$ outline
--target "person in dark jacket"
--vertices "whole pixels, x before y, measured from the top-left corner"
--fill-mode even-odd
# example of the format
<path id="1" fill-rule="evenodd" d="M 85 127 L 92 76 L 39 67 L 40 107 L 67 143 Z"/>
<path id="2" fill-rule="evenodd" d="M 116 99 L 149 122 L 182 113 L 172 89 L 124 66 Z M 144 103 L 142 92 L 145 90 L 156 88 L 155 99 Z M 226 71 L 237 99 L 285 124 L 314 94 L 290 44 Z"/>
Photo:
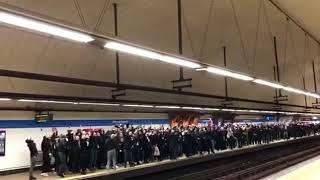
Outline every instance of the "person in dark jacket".
<path id="1" fill-rule="evenodd" d="M 105 134 L 104 130 L 99 130 L 98 136 L 97 137 L 98 147 L 97 164 L 97 168 L 102 169 L 104 169 L 106 166 L 106 156 L 107 152 L 105 150 Z"/>
<path id="2" fill-rule="evenodd" d="M 71 146 L 71 150 L 72 166 L 71 170 L 73 173 L 77 173 L 80 172 L 80 137 L 76 135 L 74 138 L 74 139 Z"/>
<path id="3" fill-rule="evenodd" d="M 44 136 L 41 144 L 41 148 L 43 155 L 42 153 L 43 157 L 43 162 L 42 171 L 41 175 L 44 176 L 48 176 L 48 172 L 51 172 L 50 164 L 51 162 L 50 155 L 51 157 L 51 143 L 50 139 L 45 136 Z"/>
<path id="4" fill-rule="evenodd" d="M 59 165 L 57 173 L 60 177 L 64 177 L 64 175 L 67 169 L 68 169 L 67 164 L 66 153 L 67 149 L 66 144 L 66 138 L 65 136 L 61 136 L 58 141 L 58 153 L 59 161 Z"/>
<path id="5" fill-rule="evenodd" d="M 81 174 L 86 174 L 87 168 L 88 170 L 89 158 L 89 136 L 83 133 L 80 141 L 80 160 Z"/>
<path id="6" fill-rule="evenodd" d="M 29 139 L 27 139 L 26 142 L 30 152 L 30 163 L 29 176 L 29 180 L 33 180 L 37 179 L 33 176 L 33 170 L 36 162 L 36 158 L 38 154 L 38 151 L 36 145 L 33 140 Z"/>
<path id="7" fill-rule="evenodd" d="M 97 133 L 95 132 L 93 132 L 89 138 L 89 146 L 90 156 L 89 167 L 90 171 L 95 171 L 96 169 L 97 158 L 98 148 L 98 140 Z"/>
<path id="8" fill-rule="evenodd" d="M 178 138 L 178 134 L 173 130 L 172 129 L 171 133 L 168 138 L 169 151 L 170 159 L 173 160 L 177 159 L 177 152 Z"/>
<path id="9" fill-rule="evenodd" d="M 125 156 L 124 151 L 124 136 L 122 132 L 120 133 L 118 133 L 117 138 L 116 151 L 117 159 L 117 163 L 120 164 L 120 165 L 125 163 L 124 156 Z"/>
<path id="10" fill-rule="evenodd" d="M 55 139 L 51 138 L 52 142 L 51 140 L 52 146 L 52 151 L 54 159 L 54 163 L 53 166 L 55 170 L 55 172 L 58 172 L 60 162 L 59 158 L 58 149 L 58 139 L 60 138 L 56 137 Z"/>
<path id="11" fill-rule="evenodd" d="M 73 158 L 72 153 L 72 149 L 71 151 L 73 141 L 74 139 L 73 140 L 74 135 L 72 130 L 68 130 L 67 132 L 66 139 L 67 137 L 66 146 L 66 159 L 68 168 L 71 172 L 72 168 L 72 163 L 73 161 L 72 156 Z"/>
<path id="12" fill-rule="evenodd" d="M 124 166 L 127 167 L 127 163 L 129 163 L 130 166 L 134 166 L 133 161 L 133 156 L 132 152 L 133 154 L 134 144 L 134 138 L 132 132 L 129 132 L 125 134 L 124 139 Z"/>

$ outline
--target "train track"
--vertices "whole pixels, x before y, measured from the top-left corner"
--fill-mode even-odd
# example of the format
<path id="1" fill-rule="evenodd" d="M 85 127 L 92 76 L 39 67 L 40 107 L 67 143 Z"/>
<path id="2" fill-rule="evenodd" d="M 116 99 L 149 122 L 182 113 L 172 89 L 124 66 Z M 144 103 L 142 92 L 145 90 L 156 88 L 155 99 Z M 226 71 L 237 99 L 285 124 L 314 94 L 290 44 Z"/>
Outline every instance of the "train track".
<path id="1" fill-rule="evenodd" d="M 200 163 L 159 172 L 131 178 L 129 179 L 146 179 L 150 180 L 165 179 L 172 179 L 170 180 L 179 179 L 219 179 L 257 179 L 261 178 L 308 159 L 320 154 L 320 143 L 319 139 L 307 139 L 304 141 L 299 141 L 283 146 L 278 146 L 266 149 L 234 156 Z"/>

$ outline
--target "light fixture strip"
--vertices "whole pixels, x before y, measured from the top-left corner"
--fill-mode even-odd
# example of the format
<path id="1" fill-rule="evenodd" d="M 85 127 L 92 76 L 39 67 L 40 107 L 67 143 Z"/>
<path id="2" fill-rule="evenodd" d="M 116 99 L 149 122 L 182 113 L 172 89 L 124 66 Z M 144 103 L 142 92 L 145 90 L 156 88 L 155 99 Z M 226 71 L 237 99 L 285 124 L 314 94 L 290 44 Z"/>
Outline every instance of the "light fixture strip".
<path id="1" fill-rule="evenodd" d="M 255 83 L 267 86 L 278 89 L 280 89 L 284 88 L 284 86 L 280 84 L 272 82 L 267 81 L 260 79 L 256 79 L 252 81 L 255 82 Z"/>
<path id="2" fill-rule="evenodd" d="M 178 106 L 155 106 L 155 108 L 159 108 L 170 109 L 179 109 L 182 107 Z"/>
<path id="3" fill-rule="evenodd" d="M 254 79 L 254 78 L 247 75 L 246 75 L 239 73 L 228 70 L 223 68 L 213 67 L 206 67 L 208 68 L 204 69 L 205 71 L 219 75 L 233 78 L 242 80 L 247 81 L 253 81 Z"/>
<path id="4" fill-rule="evenodd" d="M 64 104 L 79 104 L 76 102 L 65 101 L 61 101 L 45 100 L 39 100 L 25 99 L 21 99 L 17 101 L 21 102 L 25 102 L 38 103 L 49 103 Z"/>
<path id="5" fill-rule="evenodd" d="M 132 104 L 124 104 L 121 106 L 128 107 L 137 107 L 148 108 L 152 108 L 155 106 L 151 105 L 146 105 Z"/>
<path id="6" fill-rule="evenodd" d="M 33 18 L 28 18 L 23 16 L 5 12 L 4 11 L 0 11 L 0 22 L 3 23 L 27 29 L 34 31 L 36 31 L 47 34 L 60 37 L 67 39 L 84 43 L 87 43 L 94 40 L 91 36 L 87 35 L 87 34 L 72 30 L 62 27 L 37 20 L 31 19 Z"/>
<path id="7" fill-rule="evenodd" d="M 221 109 L 221 111 L 234 112 L 236 110 L 234 109 Z"/>
<path id="8" fill-rule="evenodd" d="M 9 98 L 0 98 L 0 101 L 11 101 L 13 99 Z"/>
<path id="9" fill-rule="evenodd" d="M 78 103 L 81 105 L 89 105 L 104 106 L 120 106 L 120 104 L 110 103 L 95 103 L 83 102 Z"/>
<path id="10" fill-rule="evenodd" d="M 203 108 L 203 110 L 208 111 L 219 111 L 221 109 L 215 108 Z"/>
<path id="11" fill-rule="evenodd" d="M 182 109 L 193 110 L 203 110 L 203 108 L 197 107 L 182 107 Z"/>
<path id="12" fill-rule="evenodd" d="M 225 109 L 211 108 L 191 107 L 186 106 L 184 107 L 170 105 L 166 106 L 166 105 L 159 106 L 140 104 L 122 104 L 123 107 L 132 107 L 153 108 L 159 108 L 178 109 L 195 110 L 216 111 L 237 112 L 261 113 L 272 114 L 279 113 L 277 114 L 296 115 L 315 116 L 320 114 L 312 113 L 289 112 L 281 111 L 262 110 L 248 109 L 233 109 L 223 108 Z M 49 100 L 45 100 L 25 99 L 19 99 L 18 102 L 42 103 L 52 103 L 65 104 L 86 105 L 93 105 L 114 106 L 120 106 L 120 104 L 114 103 L 107 103 L 81 102 L 61 101 Z M 7 101 L 13 100 L 9 98 L 0 98 L 0 100 Z"/>
<path id="13" fill-rule="evenodd" d="M 106 48 L 122 52 L 151 59 L 157 60 L 168 63 L 186 67 L 191 68 L 199 68 L 202 66 L 198 63 L 183 59 L 184 58 L 179 58 L 171 56 L 145 49 L 137 47 L 136 47 L 122 43 L 117 42 L 113 41 L 109 41 L 103 46 Z"/>

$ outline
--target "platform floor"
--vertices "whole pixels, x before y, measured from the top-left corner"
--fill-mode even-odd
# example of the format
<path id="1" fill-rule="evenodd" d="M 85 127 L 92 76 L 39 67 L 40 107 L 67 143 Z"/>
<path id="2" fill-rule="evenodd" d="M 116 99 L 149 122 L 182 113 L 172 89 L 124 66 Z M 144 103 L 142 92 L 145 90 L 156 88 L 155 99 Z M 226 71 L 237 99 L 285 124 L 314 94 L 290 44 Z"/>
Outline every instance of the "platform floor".
<path id="1" fill-rule="evenodd" d="M 320 156 L 318 156 L 308 160 L 295 165 L 291 167 L 285 169 L 279 172 L 265 178 L 262 180 L 320 180 Z"/>
<path id="2" fill-rule="evenodd" d="M 41 171 L 36 171 L 35 170 L 34 175 L 37 179 L 44 180 L 63 179 L 68 180 L 80 178 L 78 179 L 84 179 L 93 175 L 95 176 L 99 176 L 99 174 L 104 175 L 109 174 L 113 174 L 121 172 L 149 167 L 157 165 L 172 163 L 174 163 L 177 161 L 181 161 L 193 158 L 201 158 L 207 155 L 201 155 L 203 156 L 197 155 L 199 156 L 194 156 L 190 158 L 182 157 L 177 160 L 174 161 L 170 160 L 166 160 L 159 162 L 144 164 L 138 166 L 125 168 L 121 167 L 116 170 L 97 170 L 96 172 L 90 173 L 86 175 L 75 174 L 67 173 L 65 178 L 61 178 L 54 173 L 50 173 L 48 177 L 44 177 L 40 175 Z M 21 173 L 3 176 L 0 176 L 0 180 L 24 180 L 28 179 L 28 172 L 24 172 L 26 173 Z M 255 148 L 261 146 L 265 146 L 263 145 L 250 145 L 252 146 L 247 146 L 239 149 L 237 148 L 232 151 L 240 151 L 244 149 L 251 148 Z M 228 150 L 221 151 L 217 151 L 216 154 L 225 153 L 232 150 L 226 149 Z M 276 141 L 269 144 L 271 144 L 280 143 L 287 140 L 279 140 L 281 141 Z M 320 156 L 319 158 L 319 162 L 317 167 L 320 168 Z M 288 141 L 293 140 L 292 138 Z M 320 170 L 319 173 L 320 175 Z M 276 176 L 279 177 L 281 176 Z"/>

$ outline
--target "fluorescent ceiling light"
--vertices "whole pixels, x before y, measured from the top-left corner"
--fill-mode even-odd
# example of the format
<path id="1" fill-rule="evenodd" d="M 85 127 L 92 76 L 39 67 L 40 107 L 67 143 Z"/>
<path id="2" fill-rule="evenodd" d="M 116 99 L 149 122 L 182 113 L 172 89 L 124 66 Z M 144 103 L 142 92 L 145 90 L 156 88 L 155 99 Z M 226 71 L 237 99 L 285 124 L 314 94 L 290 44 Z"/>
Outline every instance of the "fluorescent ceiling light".
<path id="1" fill-rule="evenodd" d="M 263 85 L 279 89 L 281 89 L 285 87 L 279 84 L 263 80 L 259 79 L 255 79 L 254 81 L 253 79 L 253 82 Z"/>
<path id="2" fill-rule="evenodd" d="M 270 114 L 278 113 L 275 111 L 263 111 L 261 112 L 268 113 L 272 113 Z"/>
<path id="3" fill-rule="evenodd" d="M 191 68 L 200 68 L 201 66 L 200 64 L 186 60 L 179 58 L 173 57 L 159 53 L 144 49 L 128 45 L 121 43 L 110 41 L 106 43 L 104 47 L 107 48 L 122 52 L 139 56 L 157 60 L 162 61 L 168 63 L 174 64 Z"/>
<path id="4" fill-rule="evenodd" d="M 297 89 L 290 87 L 284 87 L 283 89 L 287 91 L 299 94 L 305 94 L 305 92 L 303 90 Z"/>
<path id="5" fill-rule="evenodd" d="M 252 81 L 256 83 L 278 89 L 283 89 L 287 91 L 299 94 L 302 94 L 316 98 L 320 98 L 320 95 L 316 94 L 317 93 L 306 92 L 301 90 L 286 86 L 276 83 L 260 79 L 255 79 L 252 77 L 239 73 L 228 70 L 223 68 L 217 67 L 209 67 L 203 68 L 200 64 L 180 58 L 170 56 L 155 52 L 149 50 L 120 43 L 112 41 L 110 41 L 106 43 L 104 47 L 122 52 L 131 54 L 139 56 L 157 60 L 169 63 L 187 67 L 196 69 L 198 71 L 205 71 L 219 75 L 227 77 L 229 77 L 246 81 Z"/>
<path id="6" fill-rule="evenodd" d="M 256 113 L 262 113 L 262 111 L 258 110 L 250 110 L 247 112 Z"/>
<path id="7" fill-rule="evenodd" d="M 208 111 L 219 111 L 221 109 L 215 108 L 203 108 L 203 110 Z"/>
<path id="8" fill-rule="evenodd" d="M 178 65 L 187 67 L 192 68 L 200 68 L 201 66 L 200 64 L 189 61 L 183 59 L 167 56 L 163 56 L 158 60 L 162 60 L 161 61 L 169 63 Z"/>
<path id="9" fill-rule="evenodd" d="M 9 101 L 13 99 L 7 98 L 0 98 L 0 101 Z"/>
<path id="10" fill-rule="evenodd" d="M 320 98 L 320 95 L 319 95 L 315 93 L 307 92 L 305 92 L 304 95 L 309 96 L 316 98 Z"/>
<path id="11" fill-rule="evenodd" d="M 22 102 L 26 102 L 41 103 L 50 103 L 65 104 L 77 104 L 79 103 L 67 101 L 59 101 L 45 100 L 37 100 L 25 99 L 21 99 L 17 101 Z"/>
<path id="12" fill-rule="evenodd" d="M 91 105 L 106 106 L 119 106 L 120 104 L 105 103 L 93 103 L 83 102 L 78 103 L 81 105 Z"/>
<path id="13" fill-rule="evenodd" d="M 155 106 L 151 105 L 145 105 L 131 104 L 124 104 L 121 106 L 130 107 L 141 107 L 148 108 L 152 108 Z"/>
<path id="14" fill-rule="evenodd" d="M 249 110 L 237 109 L 234 111 L 239 112 L 247 112 Z"/>
<path id="15" fill-rule="evenodd" d="M 284 114 L 291 115 L 295 115 L 297 113 L 295 112 L 287 112 Z"/>
<path id="16" fill-rule="evenodd" d="M 174 109 L 178 109 L 181 107 L 177 106 L 155 106 L 155 108 L 161 108 Z"/>
<path id="17" fill-rule="evenodd" d="M 182 109 L 186 109 L 195 110 L 202 110 L 204 108 L 196 107 L 182 107 Z"/>
<path id="18" fill-rule="evenodd" d="M 276 113 L 282 114 L 286 114 L 288 112 L 279 111 Z"/>
<path id="19" fill-rule="evenodd" d="M 222 111 L 226 111 L 231 112 L 235 111 L 235 109 L 221 109 Z"/>
<path id="20" fill-rule="evenodd" d="M 225 69 L 213 67 L 207 67 L 205 70 L 208 72 L 220 75 L 234 78 L 246 81 L 251 81 L 255 79 L 249 76 L 233 72 L 230 71 Z M 200 68 L 199 70 L 201 70 Z"/>
<path id="21" fill-rule="evenodd" d="M 4 12 L 0 12 L 0 22 L 32 30 L 64 38 L 80 42 L 82 42 L 86 43 L 95 40 L 90 36 L 76 31 L 70 30 L 69 29 L 57 26 L 47 23 L 35 20 L 17 15 L 12 14 Z"/>
<path id="22" fill-rule="evenodd" d="M 118 51 L 127 53 L 131 54 L 148 58 L 153 59 L 158 59 L 162 58 L 162 56 L 161 54 L 139 48 L 127 45 L 120 43 L 109 41 L 111 42 L 107 42 L 104 47 Z"/>

